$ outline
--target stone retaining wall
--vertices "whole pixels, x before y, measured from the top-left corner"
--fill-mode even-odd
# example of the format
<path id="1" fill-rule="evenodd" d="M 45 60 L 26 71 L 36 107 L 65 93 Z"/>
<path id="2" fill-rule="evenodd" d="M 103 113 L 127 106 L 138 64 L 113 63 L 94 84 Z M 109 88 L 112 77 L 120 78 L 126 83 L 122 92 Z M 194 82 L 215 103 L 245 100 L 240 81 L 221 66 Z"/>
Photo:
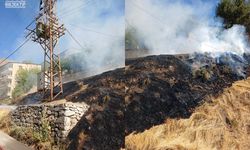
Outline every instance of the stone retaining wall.
<path id="1" fill-rule="evenodd" d="M 57 141 L 64 141 L 67 136 L 69 132 L 77 123 L 81 118 L 83 114 L 87 111 L 89 107 L 87 104 L 83 103 L 79 104 L 80 103 L 64 103 L 62 104 L 48 104 L 26 105 L 22 105 L 17 107 L 15 111 L 14 110 L 11 116 L 12 116 L 12 120 L 14 124 L 20 127 L 25 127 L 32 128 L 36 131 L 37 131 L 41 130 L 44 125 L 49 125 L 49 128 L 51 136 Z"/>

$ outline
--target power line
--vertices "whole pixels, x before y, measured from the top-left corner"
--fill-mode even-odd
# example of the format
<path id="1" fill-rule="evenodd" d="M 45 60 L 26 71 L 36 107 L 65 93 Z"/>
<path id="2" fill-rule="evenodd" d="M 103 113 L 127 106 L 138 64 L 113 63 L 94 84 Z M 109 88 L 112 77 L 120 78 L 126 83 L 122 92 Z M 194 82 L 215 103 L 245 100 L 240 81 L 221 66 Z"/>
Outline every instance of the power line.
<path id="1" fill-rule="evenodd" d="M 88 1 L 87 2 L 80 5 L 80 6 L 73 8 L 72 6 L 72 9 L 68 9 L 67 11 L 67 9 L 63 11 L 60 13 L 59 14 L 58 16 L 60 17 L 64 17 L 66 16 L 62 16 L 66 14 L 67 16 L 72 14 L 70 14 L 70 12 L 74 12 L 74 11 L 78 10 L 83 7 L 84 8 L 83 6 L 85 6 L 85 7 L 90 4 L 91 0 L 90 0 Z M 31 22 L 26 28 L 33 24 L 36 20 L 37 19 L 33 19 Z M 63 12 L 65 13 L 63 14 L 62 12 Z"/>
<path id="2" fill-rule="evenodd" d="M 120 36 L 116 35 L 113 35 L 101 32 L 88 28 L 80 27 L 76 25 L 72 24 L 68 24 L 68 25 L 73 26 L 80 29 L 87 31 L 92 32 L 106 36 L 113 38 L 116 38 Z"/>
<path id="3" fill-rule="evenodd" d="M 23 43 L 10 54 L 4 59 L 0 62 L 0 67 L 2 63 L 3 63 L 9 58 L 17 52 L 28 42 L 30 38 L 27 38 Z M 80 42 L 78 42 L 74 36 L 67 30 L 66 30 L 74 41 L 83 49 L 85 48 L 80 44 Z M 90 2 L 89 0 L 88 2 L 83 4 L 83 5 L 76 7 L 78 8 L 71 9 L 71 11 L 67 11 L 66 13 L 69 13 L 73 10 L 74 11 L 84 6 L 86 7 L 87 5 L 84 4 L 89 4 Z M 37 19 L 33 19 L 27 26 L 26 28 L 27 28 L 33 24 L 36 20 Z M 63 15 L 62 13 L 61 15 Z"/>
<path id="4" fill-rule="evenodd" d="M 1 65 L 1 64 L 7 60 L 7 59 L 13 55 L 18 51 L 21 49 L 19 48 L 21 48 L 28 42 L 30 38 L 27 39 L 17 48 L 9 55 L 4 59 L 0 62 L 0 67 Z"/>
<path id="5" fill-rule="evenodd" d="M 58 56 L 59 54 L 62 59 L 61 55 L 65 53 L 70 50 L 81 50 L 83 49 L 76 48 L 72 47 L 74 48 L 69 48 L 65 49 L 59 53 L 58 52 Z"/>
<path id="6" fill-rule="evenodd" d="M 81 5 L 75 8 L 69 10 L 65 12 L 60 14 L 59 12 L 58 18 L 59 17 L 64 17 L 69 16 L 77 12 L 80 12 L 78 10 L 87 6 L 92 3 L 89 3 L 92 1 L 90 0 L 88 1 L 85 3 L 84 3 Z"/>
<path id="7" fill-rule="evenodd" d="M 0 66 L 9 58 L 21 49 L 30 39 L 31 38 L 28 38 L 18 47 L 10 54 L 0 62 Z M 65 11 L 65 14 L 60 14 L 61 16 L 67 14 L 65 15 L 70 15 L 69 13 L 77 10 L 85 6 L 85 7 L 90 4 L 91 0 L 87 1 L 87 3 L 85 3 L 75 8 L 68 10 L 70 11 Z M 70 31 L 66 30 L 74 41 L 83 49 L 84 49 L 84 48 L 71 33 Z M 33 24 L 36 20 L 37 19 L 33 19 L 31 22 L 31 23 L 28 24 L 26 28 L 27 28 Z"/>
<path id="8" fill-rule="evenodd" d="M 163 23 L 161 19 L 157 17 L 147 10 L 137 4 L 132 1 L 134 0 L 130 0 L 130 1 L 133 5 L 134 6 L 145 13 L 150 16 L 156 20 L 160 23 L 164 25 L 165 25 L 164 21 Z"/>
<path id="9" fill-rule="evenodd" d="M 86 47 L 85 45 L 85 48 L 80 44 L 80 43 L 72 34 L 67 28 L 66 30 L 74 41 L 83 49 L 85 49 Z"/>
<path id="10" fill-rule="evenodd" d="M 73 14 L 74 13 L 78 10 L 85 7 L 90 4 L 91 0 L 90 0 L 85 3 L 84 3 L 81 5 L 75 8 L 69 9 L 64 11 L 58 16 L 63 17 L 68 16 Z M 18 51 L 28 42 L 30 38 L 27 39 L 16 49 L 9 55 L 3 60 L 0 63 L 0 65 L 4 62 L 10 57 L 16 53 Z M 87 48 L 86 47 L 85 45 L 85 48 L 84 48 L 77 39 L 73 36 L 71 32 L 68 29 L 66 30 L 74 41 L 83 49 Z M 100 34 L 108 36 L 112 36 L 114 35 L 110 35 L 96 31 L 89 29 L 84 29 L 82 30 L 86 30 Z M 27 27 L 26 28 L 26 29 L 33 24 L 36 20 L 37 19 L 33 19 L 30 24 L 29 23 Z M 94 0 L 91 1 L 94 2 Z"/>
<path id="11" fill-rule="evenodd" d="M 69 12 L 71 10 L 73 10 L 82 6 L 83 5 L 87 4 L 86 3 L 82 3 L 82 4 L 76 7 L 70 7 L 66 6 L 66 8 L 64 7 L 65 8 L 60 8 L 60 10 L 58 10 L 58 15 L 63 15 L 61 14 L 68 11 Z M 87 2 L 88 4 L 88 1 Z M 62 3 L 61 4 L 62 6 Z"/>
<path id="12" fill-rule="evenodd" d="M 19 48 L 21 48 L 31 39 L 29 38 L 28 38 L 18 47 L 10 54 L 4 59 L 0 62 L 0 67 L 1 65 L 2 64 L 9 58 L 13 55 L 18 51 L 21 49 Z M 36 20 L 37 19 L 33 19 L 26 27 L 26 29 L 33 24 Z"/>
<path id="13" fill-rule="evenodd" d="M 36 20 L 37 19 L 33 19 L 31 22 L 26 28 L 33 24 Z"/>

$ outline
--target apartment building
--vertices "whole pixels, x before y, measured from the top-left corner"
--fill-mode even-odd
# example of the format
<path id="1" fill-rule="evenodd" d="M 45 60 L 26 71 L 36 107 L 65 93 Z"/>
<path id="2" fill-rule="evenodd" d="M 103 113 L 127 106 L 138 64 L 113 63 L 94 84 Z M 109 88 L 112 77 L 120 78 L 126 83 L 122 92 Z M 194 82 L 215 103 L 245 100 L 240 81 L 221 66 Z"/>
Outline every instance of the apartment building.
<path id="1" fill-rule="evenodd" d="M 36 68 L 40 70 L 41 70 L 41 65 L 34 64 L 28 63 L 11 62 L 7 62 L 7 63 L 1 66 L 0 67 L 0 99 L 11 98 L 12 98 L 12 92 L 14 89 L 17 83 L 16 78 L 17 73 L 19 69 L 27 69 L 27 70 L 31 69 Z"/>

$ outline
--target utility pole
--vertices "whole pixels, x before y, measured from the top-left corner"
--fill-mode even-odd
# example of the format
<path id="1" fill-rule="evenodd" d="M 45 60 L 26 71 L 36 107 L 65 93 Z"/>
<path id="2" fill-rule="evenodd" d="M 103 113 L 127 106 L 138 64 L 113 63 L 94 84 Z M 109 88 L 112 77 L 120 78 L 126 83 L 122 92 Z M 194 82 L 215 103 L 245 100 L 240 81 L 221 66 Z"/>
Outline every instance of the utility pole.
<path id="1" fill-rule="evenodd" d="M 29 29 L 30 25 L 26 28 L 29 32 L 29 34 L 25 37 L 31 37 L 32 41 L 36 42 L 40 44 L 44 51 L 43 82 L 42 84 L 43 88 L 44 98 L 49 96 L 50 97 L 50 101 L 54 100 L 56 97 L 63 93 L 62 76 L 61 66 L 60 61 L 60 57 L 53 52 L 55 48 L 58 43 L 59 38 L 65 34 L 65 29 L 63 24 L 59 26 L 58 19 L 55 12 L 56 8 L 55 6 L 57 1 L 58 0 L 40 0 L 40 11 L 38 16 L 35 21 L 36 21 L 36 25 L 34 29 Z"/>

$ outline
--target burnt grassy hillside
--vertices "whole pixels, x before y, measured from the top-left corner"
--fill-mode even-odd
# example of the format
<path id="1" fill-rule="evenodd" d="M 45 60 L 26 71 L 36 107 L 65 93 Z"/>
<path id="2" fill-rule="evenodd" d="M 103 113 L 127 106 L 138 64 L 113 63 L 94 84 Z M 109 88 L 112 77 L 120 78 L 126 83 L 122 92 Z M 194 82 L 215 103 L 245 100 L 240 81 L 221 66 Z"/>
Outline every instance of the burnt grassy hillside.
<path id="1" fill-rule="evenodd" d="M 242 78 L 232 71 L 226 66 L 222 64 L 210 64 L 214 66 L 207 66 L 195 72 L 187 61 L 183 60 L 183 61 L 173 56 L 159 55 L 161 56 L 150 56 L 142 58 L 127 60 L 125 72 L 126 78 L 125 117 L 126 127 L 125 125 L 126 135 L 135 131 L 140 132 L 153 126 L 163 122 L 168 118 L 186 118 L 191 115 L 193 108 L 200 104 L 205 97 L 209 95 L 217 95 L 226 87 L 230 86 L 233 82 Z"/>
<path id="2" fill-rule="evenodd" d="M 250 150 L 250 102 L 249 104 L 250 96 L 250 77 L 249 79 L 234 82 L 231 87 L 224 89 L 223 93 L 216 97 L 209 97 L 207 101 L 195 109 L 194 113 L 189 118 L 179 119 L 169 119 L 160 125 L 155 126 L 140 133 L 132 133 L 126 137 L 126 150 L 149 150 L 147 149 L 162 150 L 170 149 L 173 150 L 185 149 L 191 150 L 210 149 L 227 150 L 231 149 L 244 150 Z"/>
<path id="3" fill-rule="evenodd" d="M 117 150 L 125 146 L 125 136 L 133 132 L 141 132 L 155 125 L 161 124 L 168 118 L 186 118 L 190 116 L 194 108 L 203 103 L 204 98 L 210 95 L 217 96 L 226 87 L 230 86 L 233 82 L 243 78 L 236 73 L 228 68 L 226 64 L 220 63 L 204 65 L 199 69 L 194 71 L 190 64 L 190 60 L 182 59 L 178 57 L 167 55 L 162 55 L 158 56 L 151 56 L 126 60 L 126 67 L 107 72 L 96 76 L 64 84 L 64 94 L 58 99 L 63 99 L 74 102 L 84 102 L 90 105 L 89 109 L 70 133 L 68 137 L 69 141 L 68 148 L 71 149 Z M 197 59 L 195 57 L 191 59 Z"/>
<path id="4" fill-rule="evenodd" d="M 70 133 L 69 138 L 71 142 L 69 148 L 73 149 L 77 148 L 84 149 L 118 149 L 124 146 L 124 136 L 132 132 L 140 132 L 153 126 L 162 123 L 168 118 L 186 118 L 191 115 L 193 108 L 200 104 L 205 97 L 209 95 L 218 95 L 224 88 L 229 86 L 235 81 L 242 78 L 242 77 L 227 69 L 225 70 L 225 65 L 221 64 L 217 64 L 210 68 L 206 68 L 211 74 L 209 79 L 202 76 L 195 76 L 192 69 L 187 61 L 179 59 L 174 56 L 160 55 L 162 56 L 151 56 L 140 58 L 127 60 L 125 69 L 120 69 L 104 73 L 100 75 L 84 80 L 77 82 L 77 84 L 85 88 L 76 92 L 76 82 L 69 83 L 65 87 L 69 93 L 65 93 L 67 100 L 76 102 L 80 101 L 84 101 L 91 106 L 88 112 L 82 118 L 82 119 Z"/>
<path id="5" fill-rule="evenodd" d="M 77 102 L 81 102 L 83 101 L 91 106 L 85 115 L 84 115 L 78 123 L 72 130 L 69 135 L 69 149 L 87 149 L 102 150 L 119 149 L 124 146 L 125 139 L 124 130 L 124 101 L 125 91 L 124 70 L 125 69 L 121 68 L 92 77 L 85 80 L 70 83 L 65 85 L 66 93 L 64 93 L 67 101 Z M 77 90 L 78 87 L 81 90 Z"/>

